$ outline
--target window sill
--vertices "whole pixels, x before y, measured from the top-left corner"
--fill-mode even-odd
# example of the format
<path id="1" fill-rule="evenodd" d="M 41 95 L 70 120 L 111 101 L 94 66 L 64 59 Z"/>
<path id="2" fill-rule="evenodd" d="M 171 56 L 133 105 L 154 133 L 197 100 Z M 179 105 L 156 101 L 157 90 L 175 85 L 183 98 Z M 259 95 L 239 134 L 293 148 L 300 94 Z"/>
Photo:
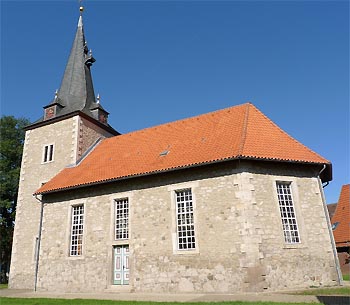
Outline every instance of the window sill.
<path id="1" fill-rule="evenodd" d="M 187 256 L 195 255 L 199 255 L 199 249 L 191 249 L 189 250 L 174 250 L 173 254 L 176 255 L 189 255 Z"/>
<path id="2" fill-rule="evenodd" d="M 49 164 L 54 162 L 54 160 L 50 160 L 52 161 L 42 162 L 41 161 L 41 165 L 44 165 Z"/>
<path id="3" fill-rule="evenodd" d="M 294 244 L 285 244 L 283 245 L 283 249 L 297 249 L 308 248 L 307 246 L 302 243 L 298 243 Z"/>
<path id="4" fill-rule="evenodd" d="M 85 258 L 84 255 L 80 255 L 82 256 L 67 256 L 67 259 L 70 260 L 81 260 Z"/>

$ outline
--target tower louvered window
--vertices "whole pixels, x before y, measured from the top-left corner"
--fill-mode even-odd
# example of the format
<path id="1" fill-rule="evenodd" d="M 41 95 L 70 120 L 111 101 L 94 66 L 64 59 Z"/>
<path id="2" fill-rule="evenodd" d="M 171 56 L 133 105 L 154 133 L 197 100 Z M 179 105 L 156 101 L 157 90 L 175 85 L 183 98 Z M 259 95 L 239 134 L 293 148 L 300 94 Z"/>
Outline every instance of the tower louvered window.
<path id="1" fill-rule="evenodd" d="M 286 182 L 277 182 L 276 185 L 279 204 L 280 213 L 282 224 L 284 235 L 285 242 L 289 244 L 300 243 L 300 238 L 297 221 L 291 190 L 291 184 Z"/>
<path id="2" fill-rule="evenodd" d="M 191 189 L 185 189 L 187 190 L 176 191 L 176 210 L 177 232 L 178 246 L 178 250 L 186 250 L 195 249 L 196 247 L 195 229 L 194 222 L 194 209 L 193 202 L 192 193 Z"/>
<path id="3" fill-rule="evenodd" d="M 128 198 L 124 198 L 124 199 L 115 200 L 115 239 L 117 240 L 124 239 L 128 239 L 129 237 L 129 205 Z"/>
<path id="4" fill-rule="evenodd" d="M 83 242 L 84 220 L 84 205 L 78 205 L 72 207 L 72 216 L 71 233 L 70 252 L 70 256 L 81 256 L 82 254 L 83 246 Z"/>

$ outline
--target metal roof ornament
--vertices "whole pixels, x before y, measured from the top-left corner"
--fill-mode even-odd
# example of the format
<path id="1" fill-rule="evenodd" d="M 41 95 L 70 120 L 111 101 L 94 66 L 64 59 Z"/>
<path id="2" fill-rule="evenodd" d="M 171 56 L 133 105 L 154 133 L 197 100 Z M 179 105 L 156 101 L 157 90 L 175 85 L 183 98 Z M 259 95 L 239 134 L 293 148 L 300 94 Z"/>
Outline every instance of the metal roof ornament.
<path id="1" fill-rule="evenodd" d="M 82 5 L 82 0 L 79 0 L 80 7 L 79 8 L 80 14 L 81 16 L 84 10 L 84 7 Z"/>

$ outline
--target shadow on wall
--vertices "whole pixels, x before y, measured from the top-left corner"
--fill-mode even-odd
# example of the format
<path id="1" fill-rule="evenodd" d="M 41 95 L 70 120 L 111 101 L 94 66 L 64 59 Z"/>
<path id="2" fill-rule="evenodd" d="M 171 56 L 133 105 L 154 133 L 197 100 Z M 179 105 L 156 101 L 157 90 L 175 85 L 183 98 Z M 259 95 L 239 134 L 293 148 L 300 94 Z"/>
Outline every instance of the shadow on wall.
<path id="1" fill-rule="evenodd" d="M 348 296 L 317 296 L 317 300 L 318 299 L 320 303 L 322 303 L 326 305 L 349 305 L 350 303 L 350 297 Z"/>

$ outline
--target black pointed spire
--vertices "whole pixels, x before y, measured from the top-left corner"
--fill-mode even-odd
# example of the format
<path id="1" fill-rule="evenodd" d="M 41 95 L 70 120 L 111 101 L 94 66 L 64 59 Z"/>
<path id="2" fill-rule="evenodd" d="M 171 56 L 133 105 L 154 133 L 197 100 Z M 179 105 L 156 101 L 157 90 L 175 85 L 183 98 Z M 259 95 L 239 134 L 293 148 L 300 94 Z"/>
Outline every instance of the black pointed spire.
<path id="1" fill-rule="evenodd" d="M 80 5 L 80 14 L 77 29 L 72 47 L 65 70 L 61 85 L 52 102 L 48 105 L 44 107 L 45 111 L 44 120 L 45 120 L 79 111 L 83 112 L 93 118 L 107 125 L 107 120 L 108 114 L 96 100 L 90 68 L 95 61 L 92 55 L 91 50 L 89 51 L 85 38 L 83 26 L 83 16 L 82 18 L 83 7 Z"/>

